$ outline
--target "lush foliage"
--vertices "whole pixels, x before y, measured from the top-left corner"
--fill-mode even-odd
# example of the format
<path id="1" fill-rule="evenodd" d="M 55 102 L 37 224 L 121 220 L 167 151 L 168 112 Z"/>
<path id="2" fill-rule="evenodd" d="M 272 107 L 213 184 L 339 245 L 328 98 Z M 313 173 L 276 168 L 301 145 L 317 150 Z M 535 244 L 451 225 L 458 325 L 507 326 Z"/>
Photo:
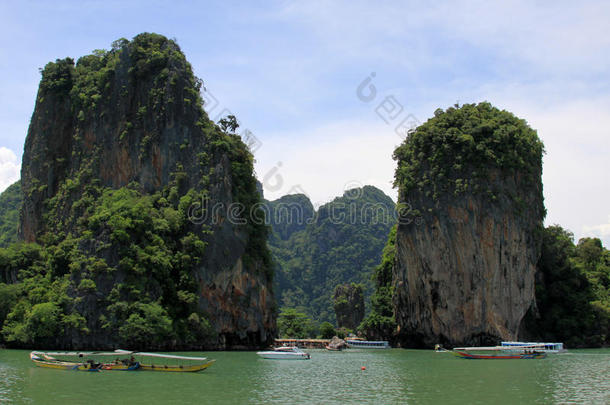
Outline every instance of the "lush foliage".
<path id="1" fill-rule="evenodd" d="M 336 331 L 333 325 L 326 321 L 320 324 L 320 337 L 324 339 L 330 339 L 334 336 L 336 335 Z"/>
<path id="2" fill-rule="evenodd" d="M 0 196 L 0 247 L 7 247 L 8 245 L 17 241 L 17 231 L 19 223 L 19 211 L 22 201 L 21 182 L 18 181 L 6 189 Z"/>
<path id="3" fill-rule="evenodd" d="M 371 295 L 372 289 L 370 275 L 375 265 L 379 262 L 387 234 L 394 223 L 394 204 L 391 199 L 375 187 L 367 186 L 348 191 L 342 196 L 320 207 L 315 213 L 308 199 L 304 196 L 288 200 L 284 199 L 284 206 L 299 207 L 295 212 L 301 212 L 300 217 L 295 214 L 287 215 L 287 211 L 277 212 L 278 204 L 268 203 L 268 212 L 274 219 L 272 223 L 273 234 L 270 238 L 269 243 L 276 265 L 276 296 L 283 307 L 295 308 L 319 321 L 336 322 L 332 299 L 332 295 L 336 285 L 355 282 L 364 285 L 365 298 Z"/>
<path id="4" fill-rule="evenodd" d="M 310 318 L 307 314 L 300 312 L 293 308 L 282 308 L 277 320 L 279 335 L 280 338 L 311 338 L 317 336 L 318 332 L 318 328 L 317 323 Z"/>
<path id="5" fill-rule="evenodd" d="M 369 314 L 360 325 L 358 330 L 370 339 L 377 340 L 386 340 L 391 338 L 394 333 L 396 328 L 396 324 L 393 311 L 392 298 L 393 291 L 392 284 L 392 270 L 394 263 L 396 251 L 396 235 L 397 227 L 395 224 L 390 231 L 386 245 L 383 250 L 381 262 L 375 269 L 372 278 L 375 285 L 375 291 L 371 297 L 371 310 Z"/>
<path id="6" fill-rule="evenodd" d="M 539 334 L 540 338 L 547 341 L 564 341 L 569 347 L 606 345 L 610 344 L 610 252 L 602 246 L 601 241 L 596 238 L 583 238 L 574 246 L 572 234 L 559 226 L 550 226 L 544 230 L 542 253 L 538 266 L 539 272 L 536 283 L 536 299 L 538 316 L 529 316 L 527 328 L 533 333 Z"/>
<path id="7" fill-rule="evenodd" d="M 26 344 L 48 340 L 60 330 L 74 329 L 87 334 L 91 328 L 103 328 L 117 334 L 129 347 L 140 347 L 152 344 L 160 345 L 170 338 L 193 342 L 210 336 L 212 330 L 204 315 L 197 310 L 198 286 L 192 272 L 205 250 L 205 244 L 198 235 L 188 231 L 188 207 L 197 197 L 193 191 L 172 202 L 170 186 L 162 191 L 149 196 L 133 188 L 107 189 L 93 203 L 88 215 L 81 217 L 80 226 L 73 235 L 47 235 L 45 247 L 34 244 L 19 244 L 0 251 L 0 268 L 5 280 L 16 277 L 22 283 L 3 287 L 2 296 L 16 296 L 11 305 L 3 304 L 6 322 L 2 331 L 7 342 Z M 88 300 L 104 297 L 106 310 L 102 313 L 89 313 Z M 115 284 L 111 282 L 118 270 L 123 281 Z M 41 334 L 44 328 L 55 331 L 48 336 Z"/>
<path id="8" fill-rule="evenodd" d="M 500 110 L 485 102 L 477 104 L 469 104 L 449 108 L 445 111 L 438 109 L 434 116 L 411 133 L 403 144 L 395 150 L 394 157 L 398 164 L 395 176 L 395 186 L 400 188 L 401 201 L 408 201 L 404 197 L 407 193 L 416 190 L 430 199 L 432 205 L 444 195 L 459 195 L 465 193 L 482 194 L 495 201 L 506 189 L 496 189 L 491 179 L 495 176 L 513 177 L 517 175 L 521 180 L 525 192 L 537 192 L 542 163 L 543 145 L 535 131 L 530 128 L 525 121 L 504 110 Z M 514 202 L 523 204 L 519 196 L 513 195 Z M 540 195 L 539 208 L 543 213 L 542 199 Z"/>
<path id="9" fill-rule="evenodd" d="M 216 342 L 216 329 L 209 321 L 210 316 L 200 306 L 202 261 L 211 254 L 228 254 L 224 252 L 207 252 L 207 243 L 212 237 L 210 227 L 189 221 L 190 209 L 210 197 L 211 179 L 229 185 L 226 199 L 243 204 L 242 223 L 227 231 L 237 244 L 245 243 L 243 262 L 249 272 L 261 272 L 268 281 L 272 279 L 271 257 L 266 244 L 268 229 L 263 222 L 251 220 L 250 213 L 263 215 L 256 207 L 260 201 L 253 172 L 253 157 L 235 131 L 238 125 L 216 126 L 203 111 L 199 91 L 202 85 L 176 43 L 160 35 L 144 33 L 129 41 L 122 39 L 114 42 L 111 51 L 97 50 L 75 62 L 69 58 L 47 64 L 43 70 L 36 110 L 45 120 L 56 105 L 69 106 L 56 120 L 70 122 L 70 148 L 53 152 L 66 154 L 40 162 L 46 148 L 41 147 L 31 159 L 32 174 L 41 168 L 54 167 L 53 182 L 30 178 L 25 201 L 41 201 L 41 226 L 35 235 L 39 244 L 14 244 L 0 250 L 0 341 L 15 346 L 65 346 L 77 341 L 91 345 L 112 343 L 132 348 L 161 347 L 168 348 L 199 347 Z M 108 173 L 100 156 L 112 148 L 126 151 L 125 166 Z M 14 186 L 2 195 L 7 207 L 1 216 L 7 231 L 0 234 L 1 240 L 14 241 L 16 228 L 4 220 L 18 190 Z M 161 171 L 162 166 L 172 171 L 162 185 L 145 180 L 147 167 Z M 134 175 L 135 181 L 121 188 L 114 185 L 127 183 L 118 177 L 131 164 L 142 165 L 143 169 Z M 172 145 L 165 145 L 157 139 L 164 130 L 175 129 L 174 120 L 182 121 L 179 135 L 171 138 Z M 93 142 L 98 131 L 109 131 L 117 137 L 107 142 Z M 151 166 L 151 153 L 156 146 L 165 163 Z M 223 170 L 213 178 L 216 167 Z M 32 140 L 33 148 L 42 141 Z"/>

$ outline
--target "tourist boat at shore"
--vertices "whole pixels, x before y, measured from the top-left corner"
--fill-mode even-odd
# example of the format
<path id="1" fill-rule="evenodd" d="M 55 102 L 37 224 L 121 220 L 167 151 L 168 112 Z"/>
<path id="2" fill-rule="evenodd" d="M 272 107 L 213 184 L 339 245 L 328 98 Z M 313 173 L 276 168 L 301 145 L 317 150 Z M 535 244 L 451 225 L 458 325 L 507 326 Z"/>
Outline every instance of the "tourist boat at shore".
<path id="1" fill-rule="evenodd" d="M 465 359 L 541 359 L 547 357 L 546 353 L 538 351 L 534 348 L 527 346 L 512 346 L 508 347 L 502 346 L 494 346 L 492 347 L 472 347 L 454 348 L 450 352 L 456 356 Z"/>
<path id="2" fill-rule="evenodd" d="M 285 346 L 279 347 L 271 351 L 263 351 L 257 352 L 257 355 L 265 359 L 291 360 L 307 360 L 311 358 L 310 354 L 303 351 L 299 348 L 295 346 Z"/>
<path id="3" fill-rule="evenodd" d="M 346 342 L 349 348 L 373 349 L 390 349 L 389 341 L 368 341 L 358 338 L 346 338 Z"/>
<path id="4" fill-rule="evenodd" d="M 201 357 L 185 356 L 119 350 L 111 352 L 30 352 L 30 359 L 38 366 L 48 368 L 85 371 L 99 371 L 106 370 L 129 371 L 137 370 L 148 371 L 187 372 L 196 372 L 204 370 L 212 365 L 216 361 Z"/>
<path id="5" fill-rule="evenodd" d="M 564 347 L 563 343 L 557 343 L 535 342 L 521 342 L 507 341 L 505 342 L 501 342 L 501 346 L 517 350 L 520 350 L 524 348 L 528 348 L 533 349 L 539 352 L 550 353 L 561 353 L 566 351 Z"/>

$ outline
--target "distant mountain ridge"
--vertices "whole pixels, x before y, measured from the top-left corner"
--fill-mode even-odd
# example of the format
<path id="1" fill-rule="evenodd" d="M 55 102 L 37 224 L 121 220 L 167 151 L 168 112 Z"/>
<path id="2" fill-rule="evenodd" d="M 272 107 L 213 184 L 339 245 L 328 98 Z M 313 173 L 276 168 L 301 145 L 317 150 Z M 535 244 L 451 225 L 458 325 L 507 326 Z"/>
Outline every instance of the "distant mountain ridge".
<path id="1" fill-rule="evenodd" d="M 374 268 L 379 262 L 389 232 L 395 221 L 395 205 L 392 199 L 374 186 L 365 186 L 348 190 L 341 196 L 315 210 L 308 197 L 302 194 L 288 195 L 273 201 L 266 201 L 269 222 L 273 231 L 269 238 L 269 244 L 275 264 L 275 294 L 280 307 L 296 307 L 318 321 L 336 322 L 331 295 L 337 285 L 353 282 L 363 284 L 367 303 L 373 289 L 371 278 Z"/>
<path id="2" fill-rule="evenodd" d="M 19 210 L 23 200 L 23 195 L 21 189 L 21 181 L 19 180 L 10 186 L 0 194 L 0 248 L 6 247 L 12 243 L 17 242 L 17 232 L 19 224 Z"/>

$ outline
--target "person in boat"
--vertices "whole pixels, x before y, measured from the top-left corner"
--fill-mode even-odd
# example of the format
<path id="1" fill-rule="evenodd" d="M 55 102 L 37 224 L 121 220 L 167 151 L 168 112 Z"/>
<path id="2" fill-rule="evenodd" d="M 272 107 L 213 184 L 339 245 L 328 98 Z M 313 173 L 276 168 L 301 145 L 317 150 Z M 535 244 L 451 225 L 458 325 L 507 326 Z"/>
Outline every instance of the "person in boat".
<path id="1" fill-rule="evenodd" d="M 98 369 L 101 367 L 101 363 L 98 363 L 91 359 L 89 359 L 87 360 L 88 368 L 91 369 Z"/>

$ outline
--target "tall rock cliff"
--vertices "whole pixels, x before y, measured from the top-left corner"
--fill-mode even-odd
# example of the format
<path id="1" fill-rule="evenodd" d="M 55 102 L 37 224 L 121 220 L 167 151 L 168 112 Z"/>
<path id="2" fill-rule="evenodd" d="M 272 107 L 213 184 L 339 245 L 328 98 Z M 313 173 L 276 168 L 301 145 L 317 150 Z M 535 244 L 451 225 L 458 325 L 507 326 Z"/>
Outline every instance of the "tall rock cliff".
<path id="1" fill-rule="evenodd" d="M 365 308 L 363 292 L 363 285 L 352 283 L 350 284 L 341 284 L 336 287 L 333 294 L 333 302 L 337 323 L 337 327 L 342 328 L 346 328 L 352 330 L 356 330 L 364 318 L 365 312 Z"/>
<path id="2" fill-rule="evenodd" d="M 541 180 L 543 146 L 536 133 L 522 120 L 487 103 L 481 103 L 435 111 L 434 117 L 414 131 L 394 153 L 398 164 L 395 181 L 399 189 L 400 216 L 396 239 L 396 259 L 393 272 L 394 304 L 400 340 L 404 345 L 429 346 L 439 343 L 451 345 L 495 343 L 500 339 L 516 339 L 525 314 L 534 302 L 534 276 L 540 252 L 542 222 L 545 214 Z"/>
<path id="3" fill-rule="evenodd" d="M 60 303 L 53 297 L 45 298 L 58 308 L 61 333 L 56 337 L 19 336 L 15 325 L 30 322 L 15 315 L 15 324 L 3 331 L 7 339 L 29 344 L 40 342 L 53 346 L 74 347 L 114 347 L 120 344 L 136 347 L 241 347 L 268 344 L 275 331 L 271 260 L 266 246 L 267 228 L 255 217 L 263 215 L 256 207 L 259 200 L 252 165 L 252 156 L 236 134 L 221 130 L 204 113 L 199 92 L 202 82 L 193 75 L 191 67 L 175 42 L 157 34 L 140 34 L 131 41 L 123 39 L 114 42 L 111 51 L 97 51 L 74 62 L 70 57 L 45 65 L 22 159 L 23 206 L 19 233 L 25 241 L 41 243 L 50 261 L 51 282 L 63 281 L 62 293 L 68 298 Z M 79 320 L 71 326 L 63 320 L 71 316 Z"/>

